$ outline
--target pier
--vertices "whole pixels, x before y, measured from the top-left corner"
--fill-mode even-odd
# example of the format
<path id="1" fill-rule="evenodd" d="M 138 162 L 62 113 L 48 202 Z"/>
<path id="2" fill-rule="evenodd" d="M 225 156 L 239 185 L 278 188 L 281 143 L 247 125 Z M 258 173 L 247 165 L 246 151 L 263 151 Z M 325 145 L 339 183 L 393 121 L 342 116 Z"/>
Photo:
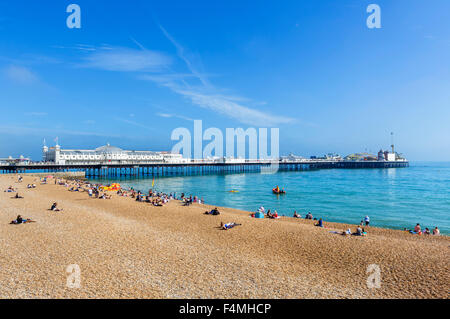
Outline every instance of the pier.
<path id="1" fill-rule="evenodd" d="M 308 161 L 284 162 L 273 162 L 247 161 L 244 163 L 225 163 L 203 162 L 184 163 L 180 164 L 172 163 L 126 164 L 110 164 L 106 163 L 96 164 L 73 164 L 67 165 L 48 163 L 38 163 L 7 165 L 0 165 L 0 174 L 10 174 L 38 172 L 48 173 L 80 171 L 84 172 L 86 177 L 91 178 L 115 178 L 130 177 L 134 178 L 154 176 L 172 176 L 195 175 L 220 174 L 253 172 L 254 173 L 268 173 L 278 171 L 303 171 L 325 169 L 380 169 L 409 167 L 409 161 L 337 161 L 315 160 L 306 160 Z"/>

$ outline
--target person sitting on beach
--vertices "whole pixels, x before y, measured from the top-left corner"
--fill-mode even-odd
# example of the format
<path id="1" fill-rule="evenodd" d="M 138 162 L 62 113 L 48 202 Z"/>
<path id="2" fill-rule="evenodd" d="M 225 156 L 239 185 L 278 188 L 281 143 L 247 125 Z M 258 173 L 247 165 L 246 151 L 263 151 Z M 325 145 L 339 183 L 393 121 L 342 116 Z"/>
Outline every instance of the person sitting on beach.
<path id="1" fill-rule="evenodd" d="M 321 217 L 316 225 L 315 223 L 315 226 L 321 227 L 325 227 L 323 225 L 323 221 Z"/>
<path id="2" fill-rule="evenodd" d="M 302 215 L 298 214 L 295 210 L 293 216 L 295 218 L 301 218 L 301 216 Z"/>
<path id="3" fill-rule="evenodd" d="M 154 200 L 153 205 L 158 207 L 162 207 L 164 205 L 160 202 L 162 201 L 158 198 Z"/>
<path id="4" fill-rule="evenodd" d="M 272 218 L 273 216 L 273 214 L 272 214 L 270 209 L 268 209 L 267 214 L 266 214 L 268 218 Z"/>
<path id="5" fill-rule="evenodd" d="M 308 212 L 305 217 L 305 219 L 309 219 L 312 220 L 313 219 L 313 215 L 309 212 Z"/>
<path id="6" fill-rule="evenodd" d="M 24 219 L 20 216 L 22 215 L 18 215 L 16 219 L 16 220 L 11 221 L 10 224 L 20 224 L 25 223 L 36 222 L 30 219 Z"/>
<path id="7" fill-rule="evenodd" d="M 236 226 L 243 225 L 241 224 L 235 223 L 235 222 L 223 224 L 225 223 L 221 222 L 220 228 L 224 230 L 227 230 L 232 228 Z"/>
<path id="8" fill-rule="evenodd" d="M 190 206 L 188 205 L 192 204 L 192 196 L 188 198 L 185 197 L 184 200 L 184 206 Z"/>
<path id="9" fill-rule="evenodd" d="M 111 195 L 106 195 L 108 194 L 104 193 L 98 198 L 101 199 L 111 199 Z"/>
<path id="10" fill-rule="evenodd" d="M 278 219 L 279 217 L 277 212 L 275 209 L 274 215 L 273 213 L 271 218 L 274 219 Z"/>
<path id="11" fill-rule="evenodd" d="M 353 233 L 353 235 L 360 236 L 362 236 L 363 232 L 363 228 L 362 230 L 361 226 L 358 226 L 355 233 Z"/>
<path id="12" fill-rule="evenodd" d="M 433 235 L 438 236 L 440 235 L 440 229 L 439 231 L 438 227 L 435 227 L 434 231 L 433 229 Z"/>
<path id="13" fill-rule="evenodd" d="M 429 229 L 430 228 L 425 228 L 424 235 L 431 235 L 431 233 Z"/>
<path id="14" fill-rule="evenodd" d="M 216 206 L 215 208 L 210 211 L 211 212 L 206 211 L 205 214 L 214 215 L 220 215 L 220 213 L 218 209 L 217 208 Z"/>
<path id="15" fill-rule="evenodd" d="M 55 202 L 54 202 L 51 207 L 50 210 L 53 211 L 62 211 L 62 209 L 58 209 L 57 206 L 58 204 Z"/>
<path id="16" fill-rule="evenodd" d="M 414 229 L 414 231 L 415 233 L 420 234 L 422 233 L 420 224 L 418 222 Z"/>

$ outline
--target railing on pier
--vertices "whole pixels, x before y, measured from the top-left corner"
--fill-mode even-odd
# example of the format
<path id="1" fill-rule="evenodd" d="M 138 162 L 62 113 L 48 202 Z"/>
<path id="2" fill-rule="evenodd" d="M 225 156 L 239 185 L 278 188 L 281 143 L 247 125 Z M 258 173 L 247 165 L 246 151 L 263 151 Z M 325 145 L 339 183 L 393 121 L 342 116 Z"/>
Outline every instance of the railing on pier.
<path id="1" fill-rule="evenodd" d="M 347 161 L 305 160 L 303 161 L 284 162 L 256 161 L 246 161 L 243 163 L 225 163 L 203 162 L 179 163 L 115 164 L 104 163 L 102 164 L 82 164 L 62 165 L 47 163 L 36 163 L 25 165 L 0 165 L 0 173 L 49 172 L 47 173 L 78 171 L 84 171 L 86 177 L 103 178 L 135 177 L 160 176 L 195 175 L 217 174 L 240 173 L 252 172 L 257 173 L 269 173 L 279 171 L 298 171 L 324 169 L 346 169 L 369 168 L 392 168 L 409 167 L 409 161 L 398 161 L 394 162 L 380 161 Z"/>

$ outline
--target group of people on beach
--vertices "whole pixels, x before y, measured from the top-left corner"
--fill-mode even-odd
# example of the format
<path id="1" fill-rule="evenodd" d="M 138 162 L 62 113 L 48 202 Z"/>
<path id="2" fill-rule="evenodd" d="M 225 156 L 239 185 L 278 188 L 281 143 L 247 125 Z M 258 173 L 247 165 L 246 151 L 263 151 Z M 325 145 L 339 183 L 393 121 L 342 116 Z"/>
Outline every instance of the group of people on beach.
<path id="1" fill-rule="evenodd" d="M 339 234 L 346 235 L 350 235 L 363 236 L 367 235 L 367 233 L 363 226 L 369 226 L 370 220 L 370 216 L 365 216 L 361 223 L 357 227 L 355 233 L 348 229 Z M 266 212 L 264 207 L 262 206 L 257 210 L 258 211 L 250 216 L 255 217 L 263 216 L 272 219 L 276 219 L 280 218 L 276 210 L 272 214 L 270 209 Z M 322 218 L 314 218 L 311 212 L 305 214 L 304 219 L 309 220 L 315 220 L 314 226 L 325 228 L 324 222 Z M 293 212 L 293 218 L 301 219 L 303 217 L 296 211 Z"/>
<path id="2" fill-rule="evenodd" d="M 427 226 L 422 232 L 422 228 L 419 223 L 417 223 L 413 230 L 409 230 L 406 228 L 404 228 L 404 231 L 406 231 L 412 234 L 422 235 L 433 235 L 438 236 L 440 235 L 440 231 L 437 226 L 434 228 L 432 232 L 431 232 L 429 228 Z"/>
<path id="3" fill-rule="evenodd" d="M 183 205 L 187 206 L 193 203 L 204 203 L 204 199 L 199 197 L 190 195 L 188 198 L 183 192 L 178 199 L 176 193 L 167 193 L 155 191 L 151 189 L 146 193 L 144 193 L 131 187 L 128 189 L 120 188 L 116 190 L 116 195 L 123 197 L 129 197 L 136 200 L 138 202 L 148 203 L 154 206 L 163 206 L 172 200 L 175 199 L 182 201 Z M 111 199 L 112 195 L 101 191 L 111 186 L 109 185 L 105 186 L 100 184 L 92 184 L 86 181 L 81 181 L 77 180 L 70 182 L 59 180 L 55 180 L 55 184 L 62 185 L 68 188 L 69 191 L 86 192 L 88 193 L 89 197 L 100 199 Z"/>
<path id="4" fill-rule="evenodd" d="M 134 199 L 139 202 L 143 202 L 148 203 L 154 206 L 163 206 L 173 200 L 180 200 L 185 207 L 195 203 L 203 204 L 204 200 L 196 196 L 186 196 L 183 192 L 178 199 L 175 193 L 171 193 L 157 192 L 150 189 L 147 194 L 137 191 L 132 188 L 128 189 L 119 188 L 116 192 L 117 196 L 129 197 Z M 112 195 L 100 191 L 105 187 L 100 184 L 93 184 L 87 181 L 77 180 L 68 181 L 64 179 L 54 178 L 55 185 L 60 185 L 65 187 L 72 192 L 87 192 L 89 197 L 101 199 L 111 199 Z M 367 236 L 367 233 L 364 227 L 368 227 L 370 223 L 370 218 L 367 214 L 361 221 L 354 232 L 349 229 L 339 232 L 335 232 L 345 235 Z M 432 231 L 427 227 L 423 231 L 419 223 L 411 230 L 404 228 L 404 230 L 412 234 L 425 235 L 440 235 L 440 230 L 436 226 Z M 271 219 L 279 219 L 280 217 L 276 210 L 272 213 L 270 209 L 266 210 L 262 205 L 251 217 L 265 217 Z M 325 227 L 324 222 L 322 218 L 314 218 L 311 212 L 307 212 L 304 217 L 295 210 L 292 218 L 302 218 L 317 221 L 313 224 L 318 227 Z M 14 220 L 10 224 L 19 224 L 33 222 L 31 219 L 24 219 L 20 215 Z M 233 223 L 225 223 L 221 222 L 220 229 L 230 229 L 241 224 Z M 18 199 L 23 198 L 13 186 L 9 186 L 4 192 L 14 192 L 17 194 L 13 198 Z M 51 206 L 49 210 L 57 212 L 62 210 L 55 201 Z M 214 215 L 220 215 L 219 209 L 215 208 L 213 210 L 204 212 L 205 214 Z M 47 184 L 47 176 L 40 179 L 41 184 Z M 27 189 L 36 188 L 36 184 L 28 184 Z M 19 183 L 23 182 L 23 177 L 19 175 L 17 181 Z"/>

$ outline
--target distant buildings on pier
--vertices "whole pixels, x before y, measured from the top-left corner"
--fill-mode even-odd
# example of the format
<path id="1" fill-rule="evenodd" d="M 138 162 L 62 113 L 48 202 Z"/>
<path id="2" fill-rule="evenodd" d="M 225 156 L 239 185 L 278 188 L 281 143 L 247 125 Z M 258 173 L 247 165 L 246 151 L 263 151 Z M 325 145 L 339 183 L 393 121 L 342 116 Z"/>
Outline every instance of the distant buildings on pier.
<path id="1" fill-rule="evenodd" d="M 183 158 L 181 154 L 175 154 L 168 152 L 140 151 L 125 150 L 108 144 L 91 150 L 62 149 L 60 145 L 56 145 L 52 147 L 43 146 L 42 153 L 42 161 L 63 165 L 98 164 L 143 164 L 166 163 L 170 164 L 197 163 L 207 163 L 234 164 L 250 162 L 263 162 L 266 160 L 223 157 L 214 157 L 202 159 L 193 159 Z M 397 161 L 406 161 L 401 155 L 395 152 L 392 144 L 392 152 L 380 150 L 377 155 L 366 153 L 356 153 L 348 155 L 343 158 L 338 154 L 334 153 L 329 153 L 320 157 L 312 156 L 308 159 L 292 154 L 285 156 L 279 158 L 280 163 L 287 162 L 330 161 L 334 162 L 345 161 L 386 161 L 390 162 Z M 9 163 L 19 160 L 10 158 Z M 23 161 L 30 160 L 21 158 Z"/>
<path id="2" fill-rule="evenodd" d="M 22 155 L 21 154 L 19 158 L 14 158 L 11 156 L 10 156 L 7 158 L 0 158 L 0 165 L 7 165 L 24 164 L 28 164 L 31 162 L 30 158 L 26 158 Z"/>

